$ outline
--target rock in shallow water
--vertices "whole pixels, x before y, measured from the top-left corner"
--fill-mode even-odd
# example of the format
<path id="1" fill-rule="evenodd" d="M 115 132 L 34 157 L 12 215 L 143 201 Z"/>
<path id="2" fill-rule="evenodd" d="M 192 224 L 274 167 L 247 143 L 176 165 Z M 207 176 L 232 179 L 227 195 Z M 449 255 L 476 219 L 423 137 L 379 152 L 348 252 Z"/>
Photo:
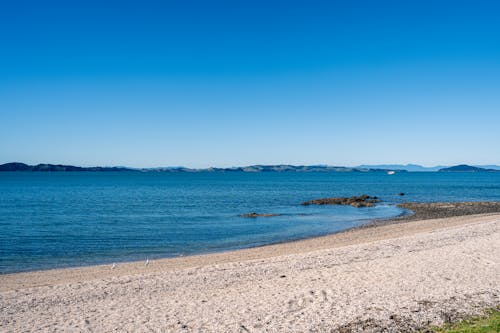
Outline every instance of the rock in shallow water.
<path id="1" fill-rule="evenodd" d="M 251 218 L 264 217 L 268 217 L 279 216 L 282 214 L 275 214 L 265 213 L 261 213 L 251 212 L 253 213 L 242 214 L 238 216 L 242 217 Z"/>
<path id="2" fill-rule="evenodd" d="M 319 199 L 312 200 L 302 203 L 302 205 L 307 206 L 312 204 L 317 205 L 350 205 L 354 207 L 373 207 L 377 203 L 381 201 L 375 196 L 370 196 L 365 194 L 360 196 L 344 197 L 323 198 Z"/>

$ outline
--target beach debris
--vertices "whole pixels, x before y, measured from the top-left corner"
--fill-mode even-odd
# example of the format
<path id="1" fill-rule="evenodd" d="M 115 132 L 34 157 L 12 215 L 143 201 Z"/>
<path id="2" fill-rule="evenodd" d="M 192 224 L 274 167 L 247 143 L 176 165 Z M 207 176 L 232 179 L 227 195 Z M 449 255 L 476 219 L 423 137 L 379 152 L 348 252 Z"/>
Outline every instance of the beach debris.
<path id="1" fill-rule="evenodd" d="M 248 218 L 267 217 L 270 217 L 279 216 L 283 214 L 269 213 L 261 213 L 251 212 L 253 213 L 242 214 L 238 216 Z"/>
<path id="2" fill-rule="evenodd" d="M 301 204 L 305 206 L 312 205 L 350 205 L 354 207 L 373 207 L 377 203 L 381 201 L 375 196 L 370 196 L 365 194 L 360 196 L 344 197 L 323 198 L 319 199 L 311 200 Z"/>

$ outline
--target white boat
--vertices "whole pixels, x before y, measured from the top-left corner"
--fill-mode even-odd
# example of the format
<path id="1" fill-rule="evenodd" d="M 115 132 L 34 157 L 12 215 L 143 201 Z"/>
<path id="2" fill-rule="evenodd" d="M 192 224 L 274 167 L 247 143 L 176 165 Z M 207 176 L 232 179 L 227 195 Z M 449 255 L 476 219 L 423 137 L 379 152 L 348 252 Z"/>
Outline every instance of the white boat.
<path id="1" fill-rule="evenodd" d="M 392 175 L 396 173 L 395 171 L 388 171 L 387 173 L 388 175 Z"/>

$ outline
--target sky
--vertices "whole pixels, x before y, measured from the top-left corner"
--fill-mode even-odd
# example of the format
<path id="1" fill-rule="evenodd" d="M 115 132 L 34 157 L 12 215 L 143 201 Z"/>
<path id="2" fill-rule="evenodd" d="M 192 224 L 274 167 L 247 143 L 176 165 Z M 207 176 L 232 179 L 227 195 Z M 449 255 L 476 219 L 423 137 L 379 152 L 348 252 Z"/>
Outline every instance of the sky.
<path id="1" fill-rule="evenodd" d="M 0 163 L 12 162 L 144 167 L 175 166 L 200 167 L 216 166 L 221 167 L 261 164 L 314 164 L 347 165 L 390 163 L 417 163 L 425 165 L 482 164 L 500 164 L 500 1 L 261 1 L 257 0 L 197 1 L 29 1 L 17 0 L 0 2 Z"/>

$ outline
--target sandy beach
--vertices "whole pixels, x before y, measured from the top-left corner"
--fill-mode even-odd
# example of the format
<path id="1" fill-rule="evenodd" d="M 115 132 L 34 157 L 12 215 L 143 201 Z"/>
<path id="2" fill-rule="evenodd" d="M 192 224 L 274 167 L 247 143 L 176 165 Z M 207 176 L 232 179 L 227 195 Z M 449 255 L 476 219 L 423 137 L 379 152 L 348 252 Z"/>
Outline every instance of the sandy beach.
<path id="1" fill-rule="evenodd" d="M 500 18 L 500 1 L 58 1 L 1 1 L 0 15 L 0 333 L 60 332 L 247 333 L 409 333 L 500 333 Z"/>
<path id="2" fill-rule="evenodd" d="M 119 264 L 114 269 L 110 265 L 4 275 L 0 276 L 0 324 L 2 332 L 217 332 L 396 332 L 420 329 L 480 313 L 484 308 L 500 306 L 500 213 L 482 214 L 419 220 L 403 223 L 379 225 L 312 239 L 230 252 L 151 261 Z"/>

